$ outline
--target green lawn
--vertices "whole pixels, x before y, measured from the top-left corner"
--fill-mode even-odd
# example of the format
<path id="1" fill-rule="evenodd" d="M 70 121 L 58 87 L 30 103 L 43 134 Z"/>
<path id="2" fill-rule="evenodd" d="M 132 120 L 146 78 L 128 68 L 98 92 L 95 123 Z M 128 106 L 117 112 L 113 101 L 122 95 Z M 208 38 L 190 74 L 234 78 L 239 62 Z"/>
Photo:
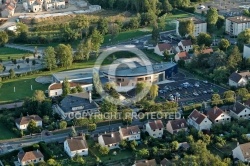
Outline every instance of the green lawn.
<path id="1" fill-rule="evenodd" d="M 12 48 L 4 47 L 0 47 L 0 59 L 2 59 L 4 61 L 8 60 L 8 57 L 10 57 L 10 59 L 16 59 L 20 58 L 19 59 L 23 56 L 25 55 L 26 57 L 28 53 L 29 56 L 30 54 L 30 53 L 26 51 L 16 49 Z"/>
<path id="2" fill-rule="evenodd" d="M 17 101 L 24 99 L 27 97 L 31 97 L 33 94 L 35 90 L 43 90 L 43 91 L 48 89 L 48 84 L 42 84 L 35 82 L 35 79 L 27 79 L 21 78 L 15 81 L 4 82 L 0 90 L 0 103 L 10 102 Z M 33 90 L 31 90 L 31 89 L 31 84 L 33 88 Z M 15 93 L 14 90 L 14 86 L 15 88 Z"/>
<path id="3" fill-rule="evenodd" d="M 0 134 L 1 132 L 0 136 L 0 140 L 8 139 L 15 138 L 16 138 L 16 135 L 8 129 L 1 123 L 0 124 Z"/>
<path id="4" fill-rule="evenodd" d="M 145 29 L 140 29 L 128 31 L 119 33 L 119 34 L 114 37 L 112 37 L 112 35 L 108 34 L 110 35 L 106 35 L 105 34 L 104 41 L 103 45 L 107 45 L 116 44 L 120 42 L 128 40 L 132 38 L 136 38 L 144 35 L 151 34 L 151 29 L 147 29 L 149 28 Z"/>
<path id="5" fill-rule="evenodd" d="M 143 49 L 145 50 L 141 50 L 148 56 L 149 59 L 159 63 L 160 62 L 164 61 L 164 57 L 162 56 L 160 56 L 154 53 L 153 50 L 149 50 Z"/>

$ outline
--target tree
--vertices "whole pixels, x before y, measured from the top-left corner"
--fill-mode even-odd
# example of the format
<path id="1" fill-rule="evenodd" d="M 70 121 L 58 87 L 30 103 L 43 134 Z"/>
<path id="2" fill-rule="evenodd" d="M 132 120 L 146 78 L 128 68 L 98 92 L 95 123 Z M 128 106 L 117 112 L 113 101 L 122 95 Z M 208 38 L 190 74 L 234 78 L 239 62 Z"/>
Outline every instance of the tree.
<path id="1" fill-rule="evenodd" d="M 219 14 L 218 19 L 216 23 L 217 29 L 221 29 L 223 27 L 225 20 L 224 16 L 220 15 Z"/>
<path id="2" fill-rule="evenodd" d="M 64 97 L 68 95 L 69 93 L 70 95 L 70 83 L 69 83 L 67 78 L 65 78 L 62 84 L 62 92 L 63 90 L 62 96 L 64 96 Z"/>
<path id="3" fill-rule="evenodd" d="M 153 28 L 152 33 L 152 40 L 153 40 L 157 43 L 160 36 L 159 31 L 159 29 L 157 25 L 156 24 Z"/>
<path id="4" fill-rule="evenodd" d="M 0 31 L 0 46 L 4 46 L 8 41 L 9 40 L 8 35 L 5 31 Z"/>
<path id="5" fill-rule="evenodd" d="M 207 12 L 206 19 L 208 24 L 211 25 L 215 25 L 217 23 L 218 17 L 219 17 L 218 12 L 216 8 L 211 7 Z"/>
<path id="6" fill-rule="evenodd" d="M 215 51 L 212 56 L 209 56 L 208 63 L 211 68 L 215 68 L 220 67 L 226 64 L 226 56 L 227 56 L 223 51 L 217 50 L 219 51 Z"/>
<path id="7" fill-rule="evenodd" d="M 162 5 L 162 11 L 166 13 L 168 13 L 172 11 L 173 9 L 172 5 L 170 4 L 168 0 L 163 0 Z"/>
<path id="8" fill-rule="evenodd" d="M 1 74 L 4 70 L 4 67 L 1 63 L 0 65 L 0 72 Z"/>
<path id="9" fill-rule="evenodd" d="M 245 88 L 239 88 L 236 93 L 237 93 L 238 96 L 242 98 L 243 98 L 249 93 L 247 89 Z"/>
<path id="10" fill-rule="evenodd" d="M 98 30 L 94 29 L 92 33 L 90 38 L 91 38 L 92 47 L 91 45 L 92 50 L 96 52 L 96 55 L 98 55 L 100 47 L 104 40 L 104 37 L 103 36 Z"/>
<path id="11" fill-rule="evenodd" d="M 65 121 L 60 121 L 59 124 L 59 128 L 62 129 L 66 129 L 67 127 L 67 122 Z"/>
<path id="12" fill-rule="evenodd" d="M 138 17 L 134 17 L 130 19 L 129 23 L 129 27 L 133 29 L 135 29 L 139 28 L 140 24 L 139 19 Z"/>
<path id="13" fill-rule="evenodd" d="M 158 96 L 158 89 L 159 89 L 158 85 L 154 84 L 150 87 L 150 89 L 149 93 L 151 98 L 154 99 Z"/>
<path id="14" fill-rule="evenodd" d="M 55 52 L 56 50 L 56 57 L 58 61 L 59 61 L 62 66 L 62 67 L 66 67 L 67 70 L 72 64 L 73 60 L 72 49 L 70 45 L 60 44 L 56 47 Z"/>
<path id="15" fill-rule="evenodd" d="M 240 51 L 243 51 L 243 48 L 244 44 L 250 44 L 250 29 L 249 28 L 245 30 L 238 34 L 237 39 L 237 44 L 239 48 Z"/>
<path id="16" fill-rule="evenodd" d="M 77 60 L 88 60 L 90 55 L 91 49 L 92 47 L 91 38 L 87 38 L 87 39 L 80 43 L 77 47 L 77 51 L 75 53 L 75 57 L 73 57 Z"/>
<path id="17" fill-rule="evenodd" d="M 17 65 L 17 69 L 20 69 L 20 65 Z"/>
<path id="18" fill-rule="evenodd" d="M 105 18 L 100 18 L 97 24 L 97 30 L 103 35 L 105 35 L 108 31 L 108 20 Z"/>
<path id="19" fill-rule="evenodd" d="M 179 20 L 179 25 L 178 29 L 179 33 L 181 36 L 185 36 L 192 35 L 194 32 L 195 26 L 193 20 L 181 20 L 180 22 Z"/>
<path id="20" fill-rule="evenodd" d="M 127 143 L 126 140 L 122 140 L 119 145 L 121 148 L 126 148 L 127 147 Z"/>
<path id="21" fill-rule="evenodd" d="M 77 93 L 77 89 L 76 88 L 72 88 L 70 91 L 72 94 Z"/>
<path id="22" fill-rule="evenodd" d="M 44 117 L 43 115 L 43 122 L 48 124 L 49 122 L 49 116 L 45 115 Z"/>
<path id="23" fill-rule="evenodd" d="M 147 158 L 149 156 L 149 152 L 148 149 L 144 148 L 138 151 L 138 155 L 142 157 L 140 158 Z"/>
<path id="24" fill-rule="evenodd" d="M 28 26 L 20 22 L 18 22 L 16 26 L 17 26 L 16 32 L 17 31 L 18 33 L 27 32 L 28 32 Z"/>
<path id="25" fill-rule="evenodd" d="M 76 89 L 78 93 L 83 92 L 83 88 L 78 84 L 77 83 Z"/>
<path id="26" fill-rule="evenodd" d="M 56 62 L 56 58 L 55 51 L 53 47 L 50 46 L 46 48 L 43 53 L 43 59 L 44 65 L 50 72 L 53 68 L 54 70 L 57 66 Z"/>
<path id="27" fill-rule="evenodd" d="M 227 49 L 230 45 L 230 42 L 226 39 L 221 39 L 219 43 L 218 44 L 219 48 L 224 51 L 227 51 Z"/>
<path id="28" fill-rule="evenodd" d="M 60 166 L 60 165 L 57 161 L 53 159 L 49 159 L 48 161 L 47 159 L 47 164 L 50 166 Z"/>
<path id="29" fill-rule="evenodd" d="M 9 74 L 11 75 L 9 75 L 11 79 L 15 77 L 15 73 L 14 69 L 11 68 L 9 71 Z"/>
<path id="30" fill-rule="evenodd" d="M 108 155 L 109 151 L 109 148 L 105 146 L 100 146 L 99 151 L 102 155 Z"/>
<path id="31" fill-rule="evenodd" d="M 103 113 L 108 112 L 117 112 L 117 105 L 114 104 L 104 99 L 104 100 L 101 105 L 100 107 L 100 111 Z"/>
<path id="32" fill-rule="evenodd" d="M 227 67 L 225 66 L 222 66 L 218 67 L 213 70 L 213 75 L 212 73 L 214 81 L 219 82 L 219 83 L 222 82 L 226 82 L 228 80 L 229 74 L 230 73 Z"/>
<path id="33" fill-rule="evenodd" d="M 134 151 L 135 151 L 137 146 L 138 146 L 138 143 L 134 140 L 130 142 L 130 148 Z"/>
<path id="34" fill-rule="evenodd" d="M 40 103 L 44 101 L 46 97 L 43 91 L 41 90 L 35 90 L 34 94 L 33 95 L 33 100 L 38 101 Z"/>
<path id="35" fill-rule="evenodd" d="M 212 39 L 210 35 L 206 33 L 200 33 L 197 38 L 197 44 L 200 46 L 204 45 L 210 47 L 212 43 Z"/>
<path id="36" fill-rule="evenodd" d="M 62 26 L 61 33 L 63 35 L 64 41 L 72 41 L 77 40 L 80 35 L 79 34 L 79 30 L 73 29 L 67 24 L 65 24 L 63 28 Z"/>
<path id="37" fill-rule="evenodd" d="M 26 63 L 30 64 L 29 63 L 29 58 L 26 58 Z"/>
<path id="38" fill-rule="evenodd" d="M 32 61 L 32 65 L 35 66 L 36 62 L 36 60 L 34 58 Z"/>
<path id="39" fill-rule="evenodd" d="M 88 125 L 88 131 L 92 132 L 92 131 L 96 130 L 97 127 L 95 123 L 92 123 Z"/>
<path id="40" fill-rule="evenodd" d="M 219 94 L 212 94 L 211 101 L 211 105 L 216 105 L 223 104 L 223 101 L 221 99 Z"/>
<path id="41" fill-rule="evenodd" d="M 29 123 L 27 128 L 30 133 L 35 133 L 37 130 L 36 122 L 32 119 L 31 120 Z"/>
<path id="42" fill-rule="evenodd" d="M 172 151 L 174 151 L 178 150 L 179 143 L 176 141 L 172 141 L 174 142 L 171 142 L 170 146 Z"/>
<path id="43" fill-rule="evenodd" d="M 242 56 L 237 46 L 234 46 L 231 52 L 230 53 L 230 54 L 228 58 L 228 68 L 229 68 L 231 72 L 236 71 L 238 67 L 239 67 L 242 62 Z"/>

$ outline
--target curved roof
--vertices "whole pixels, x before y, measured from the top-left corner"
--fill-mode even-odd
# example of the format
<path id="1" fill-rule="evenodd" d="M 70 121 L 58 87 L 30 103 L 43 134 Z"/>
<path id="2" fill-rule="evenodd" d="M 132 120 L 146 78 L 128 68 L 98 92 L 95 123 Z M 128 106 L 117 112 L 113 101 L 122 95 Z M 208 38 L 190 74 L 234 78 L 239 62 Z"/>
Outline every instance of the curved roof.
<path id="1" fill-rule="evenodd" d="M 154 64 L 151 66 L 141 66 L 133 68 L 128 68 L 128 67 L 125 69 L 119 69 L 107 72 L 103 72 L 104 74 L 112 76 L 121 77 L 134 77 L 147 75 L 161 72 L 173 67 L 176 66 L 176 63 L 166 62 L 167 63 L 162 63 Z"/>

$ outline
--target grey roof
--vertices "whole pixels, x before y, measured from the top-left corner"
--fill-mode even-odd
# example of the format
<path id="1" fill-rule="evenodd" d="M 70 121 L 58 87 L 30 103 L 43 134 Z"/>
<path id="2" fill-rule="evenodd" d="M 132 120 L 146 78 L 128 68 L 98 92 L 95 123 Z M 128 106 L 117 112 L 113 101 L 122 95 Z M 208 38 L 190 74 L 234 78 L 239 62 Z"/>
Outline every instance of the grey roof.
<path id="1" fill-rule="evenodd" d="M 250 72 L 249 71 L 245 71 L 243 72 L 238 72 L 240 73 L 235 72 L 230 75 L 229 79 L 237 83 L 239 82 L 241 78 L 249 78 L 250 76 Z"/>
<path id="2" fill-rule="evenodd" d="M 92 78 L 93 74 L 92 72 L 86 72 L 86 69 L 80 69 L 78 70 L 73 70 L 61 72 L 55 73 L 53 75 L 54 79 L 55 77 L 58 82 L 63 81 L 66 77 L 69 80 L 80 80 Z"/>
<path id="3" fill-rule="evenodd" d="M 173 67 L 176 66 L 176 63 L 167 62 L 165 63 L 161 63 L 155 64 L 148 66 L 141 66 L 133 68 L 127 68 L 129 67 L 122 69 L 117 69 L 116 71 L 107 73 L 105 71 L 104 74 L 109 75 L 124 77 L 125 76 L 129 77 L 145 75 L 161 72 Z M 116 73 L 114 74 L 109 74 L 111 73 Z"/>
<path id="4" fill-rule="evenodd" d="M 235 108 L 234 110 L 234 106 L 232 106 L 231 111 L 236 112 L 234 113 L 238 114 L 243 111 L 246 107 L 246 106 L 239 102 L 236 102 L 235 104 Z"/>
<path id="5" fill-rule="evenodd" d="M 81 111 L 93 109 L 97 109 L 98 107 L 98 106 L 92 99 L 91 103 L 89 99 L 89 94 L 84 92 L 82 93 L 72 94 L 68 95 L 61 101 L 60 105 L 59 105 L 62 110 L 66 113 L 68 112 Z M 75 108 L 77 109 L 74 109 Z"/>

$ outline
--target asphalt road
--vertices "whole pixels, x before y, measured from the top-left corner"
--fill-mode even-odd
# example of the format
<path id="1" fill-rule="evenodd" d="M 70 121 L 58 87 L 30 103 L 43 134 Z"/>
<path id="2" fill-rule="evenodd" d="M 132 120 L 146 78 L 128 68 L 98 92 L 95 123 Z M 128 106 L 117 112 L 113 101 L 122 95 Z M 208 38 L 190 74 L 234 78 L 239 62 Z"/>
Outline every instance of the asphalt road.
<path id="1" fill-rule="evenodd" d="M 41 134 L 33 136 L 18 139 L 8 140 L 1 140 L 0 143 L 0 148 L 7 147 L 12 147 L 11 150 L 14 150 L 19 149 L 22 147 L 28 146 L 39 142 L 41 141 L 50 142 L 63 141 L 68 137 L 70 133 L 68 132 L 63 133 L 49 136 L 41 136 Z M 109 132 L 109 127 L 111 130 L 112 131 L 118 131 L 119 127 L 120 126 L 124 126 L 120 123 L 116 124 L 113 124 L 105 126 L 97 127 L 97 129 L 90 134 L 96 134 L 100 133 Z M 133 125 L 138 125 L 140 126 L 144 124 L 138 120 L 134 120 L 132 124 Z M 87 130 L 77 130 L 77 132 L 80 132 L 87 133 Z M 8 151 L 0 151 L 0 154 L 10 152 Z"/>

